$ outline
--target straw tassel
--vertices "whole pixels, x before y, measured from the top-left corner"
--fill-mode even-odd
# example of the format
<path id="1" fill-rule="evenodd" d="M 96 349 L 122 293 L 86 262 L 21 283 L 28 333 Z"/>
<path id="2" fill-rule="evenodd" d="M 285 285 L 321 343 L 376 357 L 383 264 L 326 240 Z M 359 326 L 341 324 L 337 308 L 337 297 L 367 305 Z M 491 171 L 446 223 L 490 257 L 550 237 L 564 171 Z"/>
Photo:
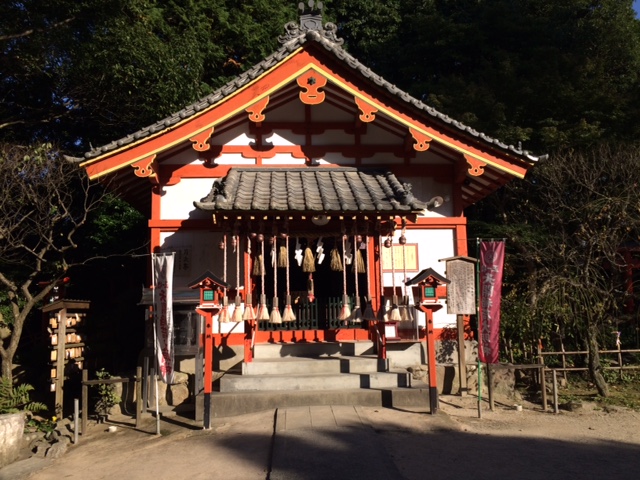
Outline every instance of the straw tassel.
<path id="1" fill-rule="evenodd" d="M 296 321 L 296 317 L 291 304 L 291 296 L 287 294 L 286 298 L 286 302 L 284 310 L 282 316 L 282 321 L 285 322 L 294 322 Z"/>
<path id="2" fill-rule="evenodd" d="M 288 264 L 288 254 L 287 249 L 283 244 L 279 249 L 278 262 L 277 266 L 279 267 L 277 268 L 287 268 Z"/>
<path id="3" fill-rule="evenodd" d="M 269 319 L 269 323 L 276 324 L 281 324 L 282 322 L 281 314 L 280 314 L 278 302 L 277 275 L 277 269 L 274 261 L 274 266 L 273 270 L 274 274 L 274 294 L 272 308 L 271 313 Z M 277 244 L 276 237 L 274 234 L 273 239 L 274 241 L 272 251 L 272 255 L 275 261 L 277 249 Z"/>
<path id="4" fill-rule="evenodd" d="M 282 317 L 282 322 L 292 322 L 296 321 L 296 317 L 291 304 L 290 287 L 289 262 L 289 258 L 288 254 L 289 250 L 289 239 L 288 234 L 285 238 L 285 245 L 286 273 L 286 299 L 285 306 Z"/>
<path id="5" fill-rule="evenodd" d="M 254 309 L 252 303 L 252 297 L 251 293 L 252 289 L 252 282 L 249 277 L 246 291 L 245 302 L 245 306 L 242 320 L 248 321 L 252 321 L 256 318 Z M 251 256 L 251 239 L 247 236 L 247 261 L 250 262 Z M 249 270 L 249 265 L 245 265 L 246 270 Z"/>
<path id="6" fill-rule="evenodd" d="M 242 318 L 242 320 L 247 321 L 252 321 L 256 319 L 256 314 L 252 304 L 252 295 L 248 292 L 245 299 L 245 305 L 244 312 Z"/>
<path id="7" fill-rule="evenodd" d="M 225 296 L 223 300 L 223 305 L 219 313 L 218 320 L 221 323 L 229 323 L 230 321 L 230 317 L 228 307 L 228 298 Z"/>
<path id="8" fill-rule="evenodd" d="M 257 320 L 262 321 L 270 319 L 268 308 L 266 303 L 265 284 L 264 252 L 264 236 L 258 236 L 259 240 L 261 244 L 261 250 L 260 259 L 261 267 L 260 265 L 261 273 L 262 292 L 260 296 L 260 302 L 258 306 Z"/>
<path id="9" fill-rule="evenodd" d="M 282 318 L 279 309 L 278 302 L 278 298 L 274 296 L 273 300 L 273 304 L 271 313 L 269 317 L 269 323 L 276 324 L 281 324 L 282 322 Z"/>
<path id="10" fill-rule="evenodd" d="M 360 254 L 360 259 L 362 262 L 362 256 L 361 256 L 359 247 L 356 242 L 357 242 L 357 236 L 354 235 L 354 244 L 356 247 L 357 252 L 356 255 L 356 261 L 353 266 L 355 289 L 355 302 L 353 311 L 351 316 L 354 323 L 361 323 L 362 319 L 362 313 L 360 304 L 358 271 L 357 262 L 358 258 L 358 254 Z"/>
<path id="11" fill-rule="evenodd" d="M 342 259 L 341 258 L 339 251 L 335 246 L 331 251 L 330 255 L 331 259 L 330 263 L 330 267 L 332 271 L 336 271 L 340 272 L 343 271 Z"/>
<path id="12" fill-rule="evenodd" d="M 368 268 L 367 269 L 365 263 L 365 269 L 367 284 L 367 294 L 365 308 L 363 313 L 363 317 L 365 320 L 369 320 L 373 321 L 378 319 L 375 311 L 373 310 L 371 292 L 371 285 L 370 272 Z M 369 259 L 369 238 L 367 237 L 365 243 L 367 263 Z"/>
<path id="13" fill-rule="evenodd" d="M 391 253 L 392 275 L 392 285 L 393 289 L 391 309 L 388 315 L 389 321 L 401 321 L 402 319 L 398 306 L 398 297 L 396 293 L 395 278 L 395 271 L 394 248 L 391 242 Z"/>
<path id="14" fill-rule="evenodd" d="M 316 272 L 315 268 L 314 255 L 311 248 L 307 247 L 304 252 L 304 257 L 302 266 L 303 268 L 303 272 L 309 273 Z"/>
<path id="15" fill-rule="evenodd" d="M 258 307 L 258 311 L 256 316 L 257 320 L 262 321 L 269 320 L 270 318 L 269 312 L 268 309 L 266 302 L 266 295 L 262 294 L 260 296 L 260 301 Z"/>
<path id="16" fill-rule="evenodd" d="M 232 245 L 236 254 L 236 288 L 235 307 L 231 316 L 231 322 L 241 322 L 243 318 L 243 312 L 241 303 L 240 290 L 240 257 L 239 238 L 237 234 L 232 237 Z"/>
<path id="17" fill-rule="evenodd" d="M 219 313 L 218 319 L 219 323 L 226 323 L 230 322 L 230 317 L 228 307 L 227 289 L 225 286 L 224 290 L 223 305 Z M 222 242 L 223 258 L 223 279 L 226 284 L 227 278 L 227 235 L 224 233 Z"/>
<path id="18" fill-rule="evenodd" d="M 343 303 L 341 310 L 338 316 L 338 320 L 343 321 L 346 326 L 351 316 L 351 310 L 349 304 L 349 299 L 347 293 L 346 271 L 347 270 L 343 269 L 343 284 L 344 288 Z M 343 235 L 342 244 L 343 242 L 343 261 L 345 261 L 346 249 L 345 241 L 346 239 L 346 235 Z"/>

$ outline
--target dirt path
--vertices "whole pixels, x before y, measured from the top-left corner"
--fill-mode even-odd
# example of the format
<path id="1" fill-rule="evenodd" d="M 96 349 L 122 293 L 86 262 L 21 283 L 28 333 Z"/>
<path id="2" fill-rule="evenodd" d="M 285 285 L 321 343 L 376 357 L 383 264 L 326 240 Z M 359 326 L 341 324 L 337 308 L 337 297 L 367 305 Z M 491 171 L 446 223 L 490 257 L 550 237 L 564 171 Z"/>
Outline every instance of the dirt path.
<path id="1" fill-rule="evenodd" d="M 539 405 L 525 404 L 522 413 L 508 406 L 498 406 L 494 412 L 483 410 L 482 420 L 478 418 L 476 398 L 441 397 L 441 409 L 446 419 L 443 425 L 428 427 L 428 418 L 418 415 L 393 416 L 382 410 L 374 409 L 367 410 L 374 428 L 386 438 L 386 444 L 399 469 L 408 480 L 428 478 L 447 479 L 475 478 L 508 479 L 635 479 L 640 478 L 640 413 L 621 408 L 602 410 L 587 402 L 579 412 L 543 413 Z"/>
<path id="2" fill-rule="evenodd" d="M 399 474 L 399 480 L 504 479 L 565 480 L 570 479 L 640 479 L 640 413 L 621 408 L 602 410 L 587 402 L 579 412 L 543 413 L 538 405 L 524 404 L 522 413 L 502 404 L 491 413 L 484 404 L 483 419 L 477 418 L 477 402 L 474 397 L 441 396 L 439 415 L 433 416 L 424 411 L 363 407 L 359 410 L 373 430 L 348 430 L 317 425 L 295 445 L 301 457 L 327 462 L 347 456 L 350 467 L 371 464 L 381 456 L 389 457 Z M 167 418 L 163 423 L 161 437 L 120 426 L 115 434 L 105 433 L 105 426 L 94 426 L 91 434 L 61 458 L 24 477 L 11 476 L 11 480 L 26 478 L 44 480 L 64 478 L 84 480 L 120 478 L 129 480 L 153 478 L 157 480 L 181 478 L 239 480 L 268 479 L 273 452 L 274 410 L 222 419 L 207 433 L 195 425 Z M 358 475 L 341 476 L 340 469 L 332 471 L 332 480 L 358 480 Z M 318 478 L 298 470 L 286 478 L 305 480 Z M 335 439 L 327 445 L 315 444 L 319 436 Z M 155 424 L 151 418 L 145 429 L 153 433 Z M 0 479 L 10 479 L 0 472 Z M 369 435 L 378 435 L 375 442 Z"/>

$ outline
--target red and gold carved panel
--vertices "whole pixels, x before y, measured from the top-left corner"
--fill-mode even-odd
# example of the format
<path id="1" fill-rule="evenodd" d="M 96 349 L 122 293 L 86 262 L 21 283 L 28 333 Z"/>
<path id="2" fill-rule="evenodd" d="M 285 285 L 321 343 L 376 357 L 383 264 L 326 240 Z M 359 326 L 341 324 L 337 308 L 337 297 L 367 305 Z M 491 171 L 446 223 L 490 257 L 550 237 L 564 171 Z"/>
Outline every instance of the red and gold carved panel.
<path id="1" fill-rule="evenodd" d="M 426 151 L 429 149 L 432 138 L 412 128 L 408 128 L 415 142 L 413 146 L 414 149 L 421 152 Z"/>
<path id="2" fill-rule="evenodd" d="M 465 154 L 464 156 L 469 166 L 468 173 L 472 176 L 481 176 L 484 172 L 484 168 L 486 167 L 486 163 L 474 158 L 469 155 Z"/>
<path id="3" fill-rule="evenodd" d="M 270 96 L 265 97 L 249 107 L 245 111 L 249 113 L 249 120 L 255 123 L 259 123 L 264 121 L 266 117 L 263 112 L 269 102 Z"/>
<path id="4" fill-rule="evenodd" d="M 194 150 L 199 151 L 205 151 L 209 150 L 210 146 L 209 142 L 210 138 L 214 130 L 214 126 L 201 132 L 194 136 L 189 139 L 193 144 Z"/>
<path id="5" fill-rule="evenodd" d="M 375 118 L 375 114 L 378 110 L 378 109 L 367 103 L 358 97 L 354 97 L 355 102 L 361 112 L 359 119 L 363 122 L 372 122 Z"/>
<path id="6" fill-rule="evenodd" d="M 299 95 L 301 101 L 306 104 L 311 105 L 317 105 L 321 103 L 325 100 L 325 93 L 319 90 L 327 85 L 327 79 L 314 70 L 310 70 L 296 78 L 298 85 L 303 89 Z"/>

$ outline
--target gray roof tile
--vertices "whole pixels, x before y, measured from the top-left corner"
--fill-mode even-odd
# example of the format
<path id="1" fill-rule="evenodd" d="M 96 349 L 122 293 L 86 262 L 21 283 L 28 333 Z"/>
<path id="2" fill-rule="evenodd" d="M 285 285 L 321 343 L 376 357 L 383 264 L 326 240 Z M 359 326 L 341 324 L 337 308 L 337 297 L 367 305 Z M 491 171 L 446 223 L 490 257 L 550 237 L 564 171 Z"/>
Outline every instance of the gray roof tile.
<path id="1" fill-rule="evenodd" d="M 332 39 L 330 34 L 308 31 L 291 38 L 277 51 L 252 68 L 248 70 L 204 99 L 200 100 L 167 118 L 122 139 L 122 145 L 128 144 L 168 127 L 172 126 L 204 109 L 231 94 L 250 81 L 271 68 L 298 48 L 306 44 L 317 43 L 358 74 L 384 89 L 438 121 L 452 124 L 453 120 L 449 117 L 441 113 L 409 95 L 388 82 L 361 63 L 341 47 L 342 41 L 336 38 Z M 495 147 L 526 158 L 530 161 L 538 160 L 526 151 L 503 143 L 498 140 L 477 132 L 471 128 L 459 122 L 454 122 L 453 125 L 463 133 L 468 133 Z M 84 154 L 86 159 L 90 159 L 118 148 L 117 142 L 112 142 L 102 147 L 98 147 Z"/>
<path id="2" fill-rule="evenodd" d="M 405 214 L 426 209 L 426 204 L 418 200 L 411 194 L 410 185 L 402 184 L 393 173 L 386 171 L 361 170 L 355 168 L 339 167 L 318 168 L 297 167 L 295 168 L 232 168 L 222 180 L 214 182 L 213 188 L 207 196 L 193 204 L 200 209 L 210 211 L 245 213 L 253 211 L 268 212 L 295 211 L 313 214 L 375 213 L 380 212 Z"/>

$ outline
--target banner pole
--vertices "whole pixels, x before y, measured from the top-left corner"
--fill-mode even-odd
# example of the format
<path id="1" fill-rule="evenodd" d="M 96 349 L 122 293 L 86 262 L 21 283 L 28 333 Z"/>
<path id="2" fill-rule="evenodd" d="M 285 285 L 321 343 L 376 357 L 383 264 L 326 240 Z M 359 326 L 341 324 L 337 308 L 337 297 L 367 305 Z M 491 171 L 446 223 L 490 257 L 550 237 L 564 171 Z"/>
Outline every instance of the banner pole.
<path id="1" fill-rule="evenodd" d="M 478 355 L 478 364 L 477 369 L 478 375 L 478 384 L 477 391 L 478 389 L 477 402 L 478 418 L 482 418 L 482 410 L 481 406 L 482 396 L 482 383 L 481 362 L 479 353 L 480 351 L 480 296 L 480 266 L 478 263 L 476 270 L 476 316 L 478 327 L 478 337 L 477 341 Z M 476 237 L 476 257 L 479 262 L 480 256 L 480 238 Z"/>
<path id="2" fill-rule="evenodd" d="M 152 277 L 153 281 L 152 298 L 153 327 L 154 345 L 154 363 L 155 367 L 154 382 L 155 390 L 154 394 L 155 400 L 156 426 L 156 435 L 160 435 L 159 394 L 158 376 L 159 366 L 157 355 L 157 310 L 155 301 L 156 291 L 155 260 L 155 254 L 152 254 Z"/>

